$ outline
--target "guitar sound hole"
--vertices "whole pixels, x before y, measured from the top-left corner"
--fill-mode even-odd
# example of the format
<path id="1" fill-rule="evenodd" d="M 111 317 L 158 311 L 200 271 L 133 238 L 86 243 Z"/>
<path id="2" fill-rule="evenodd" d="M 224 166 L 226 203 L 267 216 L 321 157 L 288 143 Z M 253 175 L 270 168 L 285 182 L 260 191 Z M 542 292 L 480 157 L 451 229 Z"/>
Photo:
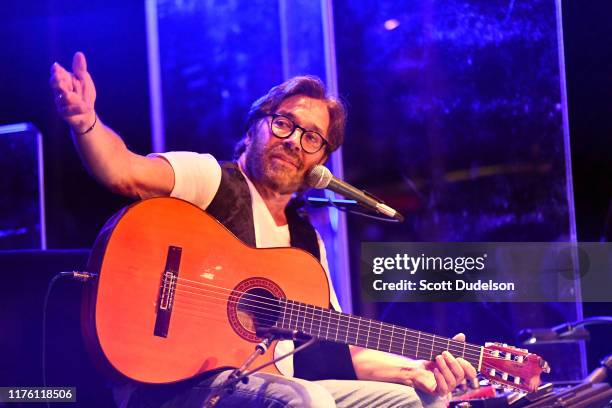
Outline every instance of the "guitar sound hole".
<path id="1" fill-rule="evenodd" d="M 254 334 L 258 328 L 262 328 L 269 327 L 275 324 L 279 318 L 280 310 L 278 299 L 271 293 L 265 289 L 261 288 L 252 288 L 241 295 L 238 301 L 236 309 L 238 319 L 240 323 L 244 328 Z"/>

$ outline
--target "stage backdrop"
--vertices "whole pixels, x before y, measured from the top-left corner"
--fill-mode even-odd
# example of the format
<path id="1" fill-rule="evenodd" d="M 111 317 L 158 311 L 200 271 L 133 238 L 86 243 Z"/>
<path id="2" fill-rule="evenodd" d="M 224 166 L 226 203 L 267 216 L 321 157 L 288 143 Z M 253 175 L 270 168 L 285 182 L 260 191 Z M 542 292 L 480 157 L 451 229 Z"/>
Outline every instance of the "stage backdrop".
<path id="1" fill-rule="evenodd" d="M 353 266 L 358 262 L 360 241 L 431 241 L 550 242 L 575 240 L 575 230 L 566 103 L 559 0 L 540 0 L 528 2 L 476 0 L 462 1 L 451 0 L 414 2 L 380 1 L 352 2 L 343 0 L 334 2 L 340 90 L 349 100 L 352 112 L 344 154 L 346 178 L 404 211 L 407 221 L 400 225 L 382 224 L 350 217 L 348 222 Z M 579 318 L 582 311 L 573 303 L 496 303 L 494 298 L 482 298 L 479 304 L 434 304 L 396 303 L 369 305 L 354 301 L 368 311 L 385 319 L 450 336 L 460 331 L 468 334 L 468 340 L 482 342 L 494 339 L 516 345 L 516 333 L 523 327 L 547 327 Z M 581 346 L 573 345 L 529 347 L 549 360 L 554 372 L 547 379 L 566 380 L 582 377 L 584 356 Z M 568 280 L 562 290 L 579 294 L 581 289 Z M 534 285 L 548 285 L 534 275 Z M 353 283 L 359 282 L 355 270 Z"/>

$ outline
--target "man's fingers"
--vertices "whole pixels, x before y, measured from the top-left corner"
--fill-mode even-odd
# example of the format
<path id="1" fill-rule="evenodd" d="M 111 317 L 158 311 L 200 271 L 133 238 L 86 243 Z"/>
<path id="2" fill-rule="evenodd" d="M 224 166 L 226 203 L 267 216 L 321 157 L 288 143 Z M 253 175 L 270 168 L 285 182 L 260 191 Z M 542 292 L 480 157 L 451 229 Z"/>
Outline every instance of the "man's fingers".
<path id="1" fill-rule="evenodd" d="M 437 384 L 436 393 L 440 396 L 445 396 L 449 391 L 448 385 L 447 384 L 445 378 L 438 368 L 434 368 L 433 373 Z"/>
<path id="2" fill-rule="evenodd" d="M 77 95 L 82 98 L 83 94 L 83 89 L 84 83 L 83 85 L 84 80 L 79 79 L 75 76 L 73 76 L 72 79 L 72 86 L 75 93 Z"/>
<path id="3" fill-rule="evenodd" d="M 83 80 L 87 72 L 87 65 L 85 57 L 82 52 L 76 52 L 73 58 L 72 65 L 72 69 L 74 74 L 78 79 Z"/>
<path id="4" fill-rule="evenodd" d="M 63 106 L 76 105 L 81 105 L 81 104 L 85 105 L 83 102 L 82 98 L 81 98 L 74 92 L 68 92 L 70 93 L 61 94 L 58 98 Z"/>
<path id="5" fill-rule="evenodd" d="M 456 380 L 454 375 L 449 368 L 444 357 L 441 355 L 437 355 L 435 361 L 436 361 L 437 369 L 440 371 L 444 378 L 448 389 L 454 389 L 457 384 Z"/>
<path id="6" fill-rule="evenodd" d="M 66 93 L 61 93 L 56 96 L 55 101 L 57 106 L 61 113 L 66 113 L 70 115 L 83 113 L 89 110 L 88 105 L 74 92 L 70 92 Z"/>
<path id="7" fill-rule="evenodd" d="M 457 333 L 452 339 L 456 341 L 464 342 L 466 341 L 466 337 L 464 333 Z"/>
<path id="8" fill-rule="evenodd" d="M 455 357 L 449 352 L 445 351 L 443 355 L 447 365 L 453 375 L 455 380 L 455 384 L 459 384 L 463 381 L 465 377 L 465 373 L 462 367 Z"/>
<path id="9" fill-rule="evenodd" d="M 56 62 L 54 62 L 51 66 L 51 75 L 65 74 L 69 74 L 69 73 L 63 66 Z"/>
<path id="10" fill-rule="evenodd" d="M 457 358 L 456 360 L 461 366 L 465 374 L 465 377 L 469 380 L 473 380 L 477 375 L 476 369 L 468 362 L 465 359 L 461 358 Z"/>
<path id="11" fill-rule="evenodd" d="M 85 57 L 82 52 L 76 52 L 73 58 L 73 70 L 74 74 L 72 82 L 73 88 L 77 94 L 83 98 L 86 103 L 93 105 L 96 95 L 94 84 L 90 74 L 87 70 L 87 65 Z"/>
<path id="12" fill-rule="evenodd" d="M 88 111 L 87 107 L 83 104 L 77 104 L 75 105 L 68 105 L 60 107 L 59 110 L 60 114 L 66 117 L 71 116 L 87 113 Z"/>
<path id="13" fill-rule="evenodd" d="M 72 75 L 58 64 L 57 63 L 52 66 L 52 71 L 50 81 L 50 85 L 53 90 L 57 92 L 69 92 L 73 90 L 72 79 Z"/>

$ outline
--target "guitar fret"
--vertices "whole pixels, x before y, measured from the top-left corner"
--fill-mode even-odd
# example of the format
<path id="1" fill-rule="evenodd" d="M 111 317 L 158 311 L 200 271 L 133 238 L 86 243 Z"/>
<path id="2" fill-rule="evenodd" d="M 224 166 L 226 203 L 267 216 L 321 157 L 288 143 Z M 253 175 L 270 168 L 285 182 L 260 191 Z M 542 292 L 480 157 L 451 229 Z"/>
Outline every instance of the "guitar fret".
<path id="1" fill-rule="evenodd" d="M 464 340 L 463 344 L 463 348 L 461 357 L 465 359 L 465 351 L 466 343 Z"/>
<path id="2" fill-rule="evenodd" d="M 326 331 L 325 339 L 329 340 L 329 328 L 331 320 L 331 311 L 332 310 L 328 309 L 328 319 Z"/>
<path id="3" fill-rule="evenodd" d="M 447 348 L 446 350 L 450 352 L 450 343 L 451 339 L 449 338 L 448 337 Z"/>
<path id="4" fill-rule="evenodd" d="M 436 338 L 435 333 L 433 336 L 431 350 L 430 356 L 429 360 L 433 360 L 433 353 L 435 342 L 435 336 Z"/>
<path id="5" fill-rule="evenodd" d="M 339 318 L 336 322 L 336 330 L 335 341 L 339 340 L 338 339 L 339 329 Z"/>
<path id="6" fill-rule="evenodd" d="M 391 348 L 393 343 L 393 339 L 394 327 L 396 326 L 392 325 L 391 328 L 392 326 L 391 337 L 389 347 L 389 352 L 391 352 Z"/>
<path id="7" fill-rule="evenodd" d="M 324 322 L 323 320 L 324 312 L 324 308 L 318 307 L 319 311 L 319 315 L 318 319 L 319 323 L 318 330 L 318 336 L 320 339 L 321 335 L 321 330 L 323 326 Z"/>
<path id="8" fill-rule="evenodd" d="M 292 316 L 293 320 L 292 324 L 290 328 L 293 330 L 298 329 L 299 319 L 299 305 L 297 302 L 293 302 L 292 309 Z"/>
<path id="9" fill-rule="evenodd" d="M 321 316 L 319 320 L 319 326 L 318 330 L 317 337 L 320 337 L 321 330 L 322 324 L 323 313 L 323 309 L 321 309 Z"/>
<path id="10" fill-rule="evenodd" d="M 345 339 L 345 343 L 348 343 L 348 337 L 350 330 L 350 315 L 348 315 L 348 323 Z"/>
<path id="11" fill-rule="evenodd" d="M 292 312 L 295 312 L 294 318 L 294 322 L 291 328 L 292 329 L 298 329 L 299 319 L 299 303 L 295 302 L 293 304 Z"/>
<path id="12" fill-rule="evenodd" d="M 404 335 L 402 345 L 401 355 L 403 356 L 404 354 L 405 343 L 407 335 L 407 331 L 408 330 L 404 329 Z"/>
<path id="13" fill-rule="evenodd" d="M 303 319 L 301 317 L 301 304 L 298 302 L 296 302 L 297 309 L 296 310 L 296 320 L 295 325 L 297 330 L 303 330 L 303 326 L 301 329 L 300 327 L 300 323 L 304 324 L 303 323 Z"/>
<path id="14" fill-rule="evenodd" d="M 376 349 L 379 350 L 380 350 L 380 341 L 382 330 L 382 325 L 381 323 L 379 333 L 377 341 L 377 345 Z"/>
<path id="15" fill-rule="evenodd" d="M 368 326 L 368 330 L 366 340 L 365 347 L 368 348 L 369 337 L 371 326 L 372 321 L 370 320 L 367 322 L 369 323 Z"/>
<path id="16" fill-rule="evenodd" d="M 314 318 L 314 310 L 313 308 L 311 319 L 310 328 L 310 332 L 308 333 L 312 334 L 313 333 L 312 326 L 313 328 Z"/>
<path id="17" fill-rule="evenodd" d="M 361 320 L 361 319 L 359 316 L 357 319 L 357 326 L 356 335 L 355 344 L 359 344 L 359 331 Z"/>
<path id="18" fill-rule="evenodd" d="M 418 351 L 419 345 L 421 334 L 420 330 L 418 333 L 416 349 L 415 356 L 415 358 L 419 359 L 418 358 Z"/>
<path id="19" fill-rule="evenodd" d="M 283 310 L 283 315 L 281 323 L 281 327 L 284 327 L 285 322 L 285 318 L 287 307 L 287 302 L 285 298 L 285 304 Z"/>

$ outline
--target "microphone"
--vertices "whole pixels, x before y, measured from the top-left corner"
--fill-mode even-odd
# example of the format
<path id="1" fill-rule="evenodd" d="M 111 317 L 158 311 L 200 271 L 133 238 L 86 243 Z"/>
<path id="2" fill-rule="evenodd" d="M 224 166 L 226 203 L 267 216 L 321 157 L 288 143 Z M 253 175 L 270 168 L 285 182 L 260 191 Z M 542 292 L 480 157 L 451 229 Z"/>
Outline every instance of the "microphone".
<path id="1" fill-rule="evenodd" d="M 305 177 L 306 184 L 310 187 L 318 189 L 328 189 L 342 195 L 347 198 L 355 200 L 364 206 L 388 217 L 402 222 L 404 218 L 398 211 L 390 207 L 379 200 L 363 191 L 356 188 L 334 176 L 329 169 L 322 165 L 316 165 Z"/>

